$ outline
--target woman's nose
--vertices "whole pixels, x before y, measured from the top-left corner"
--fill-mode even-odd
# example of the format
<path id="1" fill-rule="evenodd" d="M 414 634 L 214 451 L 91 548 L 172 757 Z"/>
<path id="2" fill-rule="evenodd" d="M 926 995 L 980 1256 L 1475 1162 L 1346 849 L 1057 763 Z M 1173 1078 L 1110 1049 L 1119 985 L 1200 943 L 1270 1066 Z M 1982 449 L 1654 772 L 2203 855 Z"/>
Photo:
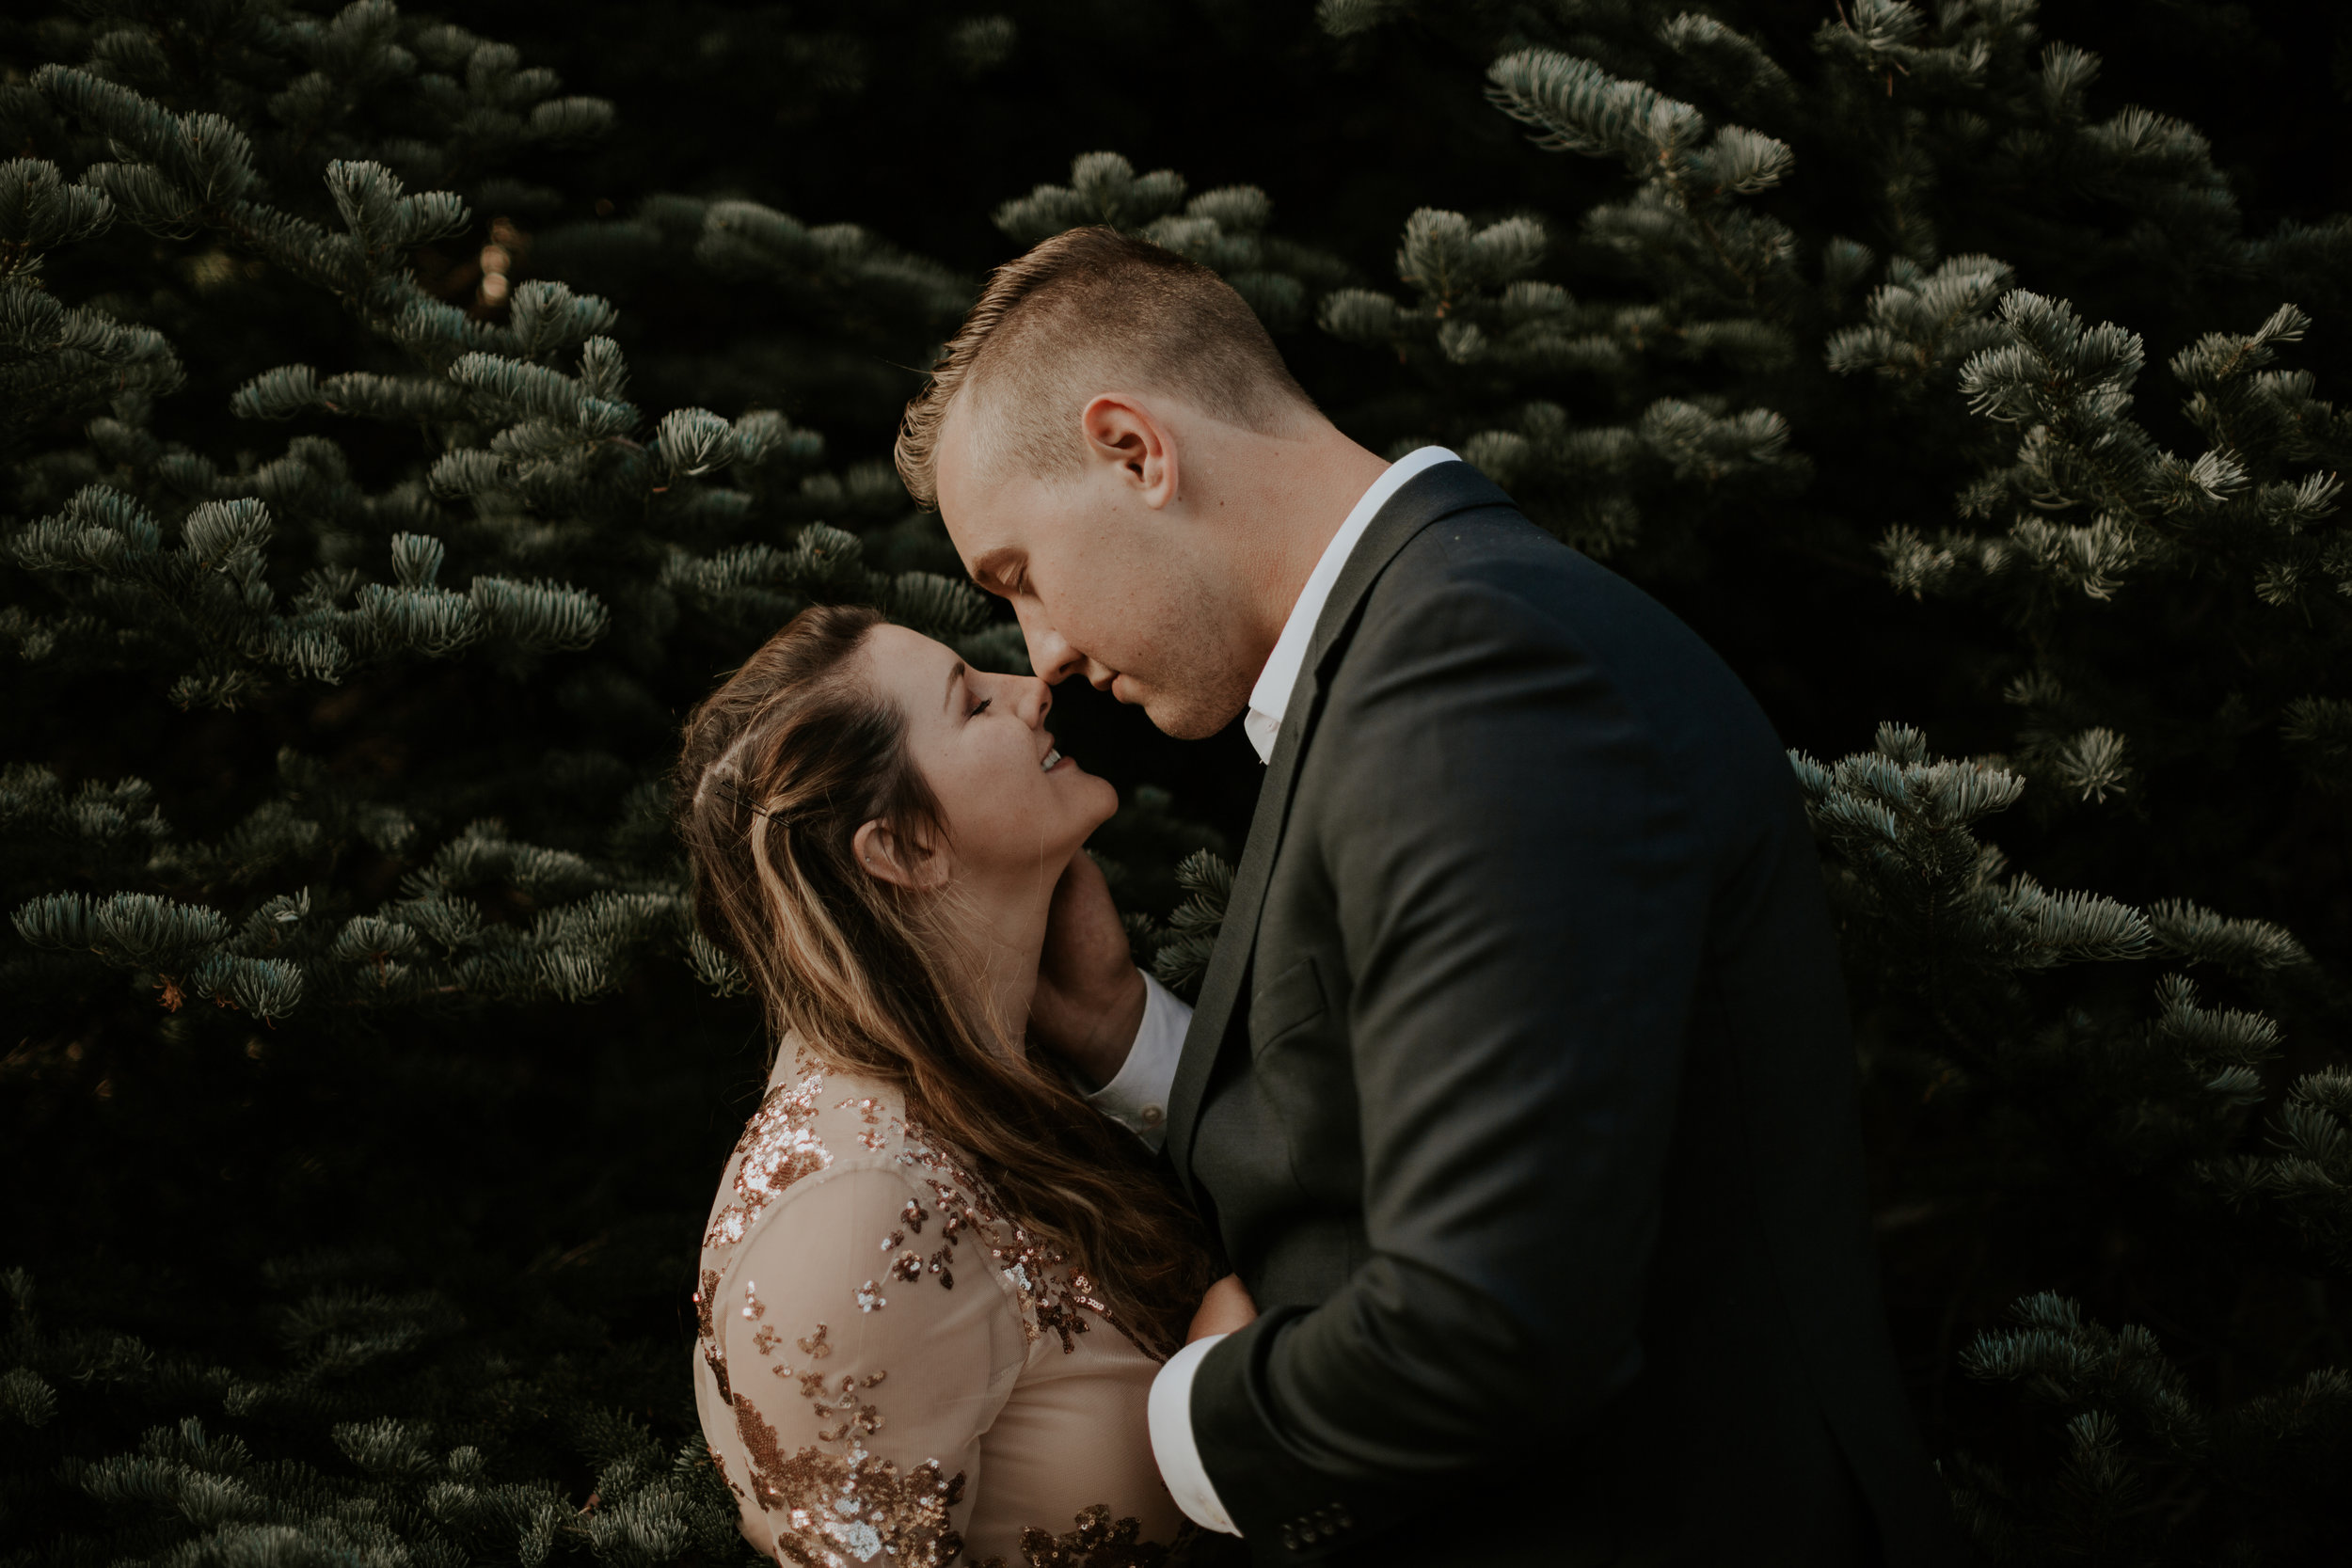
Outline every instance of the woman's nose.
<path id="1" fill-rule="evenodd" d="M 1041 724 L 1054 703 L 1052 689 L 1042 679 L 1033 676 L 1022 678 L 1020 693 L 1017 702 L 1017 708 L 1025 721 L 1033 728 Z"/>

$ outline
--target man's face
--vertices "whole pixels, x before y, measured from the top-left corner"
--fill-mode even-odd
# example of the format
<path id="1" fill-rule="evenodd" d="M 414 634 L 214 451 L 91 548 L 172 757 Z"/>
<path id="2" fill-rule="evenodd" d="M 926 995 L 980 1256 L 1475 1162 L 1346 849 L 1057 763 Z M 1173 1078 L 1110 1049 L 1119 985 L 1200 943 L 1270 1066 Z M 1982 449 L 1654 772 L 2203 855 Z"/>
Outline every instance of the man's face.
<path id="1" fill-rule="evenodd" d="M 1091 451 L 1079 468 L 1046 479 L 1014 469 L 987 473 L 972 450 L 968 413 L 961 400 L 951 405 L 940 433 L 935 474 L 942 518 L 968 572 L 982 588 L 1012 603 L 1036 674 L 1051 684 L 1075 673 L 1124 703 L 1141 705 L 1157 728 L 1179 738 L 1201 738 L 1223 729 L 1244 707 L 1263 658 L 1244 648 L 1239 601 L 1204 520 L 1175 494 L 1153 491 L 1149 461 L 1127 465 Z M 1154 438 L 1173 444 L 1173 433 L 1161 429 Z"/>

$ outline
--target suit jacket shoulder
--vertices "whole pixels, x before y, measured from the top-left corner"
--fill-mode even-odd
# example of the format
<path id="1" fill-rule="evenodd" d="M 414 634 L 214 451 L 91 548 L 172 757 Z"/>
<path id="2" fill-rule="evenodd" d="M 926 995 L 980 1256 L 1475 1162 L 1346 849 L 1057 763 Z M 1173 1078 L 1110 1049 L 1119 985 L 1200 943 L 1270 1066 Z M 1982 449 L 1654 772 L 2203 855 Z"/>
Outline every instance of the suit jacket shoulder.
<path id="1" fill-rule="evenodd" d="M 1660 748 L 1662 767 L 1709 768 L 1716 776 L 1715 800 L 1779 810 L 1797 795 L 1781 741 L 1753 695 L 1712 648 L 1666 606 L 1607 567 L 1542 531 L 1508 504 L 1493 504 L 1447 515 L 1406 539 L 1366 592 L 1357 626 L 1329 648 L 1323 684 L 1334 689 L 1395 679 L 1400 669 L 1424 669 L 1427 656 L 1492 659 L 1499 676 L 1509 669 L 1514 649 L 1525 658 L 1571 658 L 1595 682 L 1604 684 Z M 1314 746 L 1345 750 L 1352 739 L 1341 727 L 1318 728 Z"/>

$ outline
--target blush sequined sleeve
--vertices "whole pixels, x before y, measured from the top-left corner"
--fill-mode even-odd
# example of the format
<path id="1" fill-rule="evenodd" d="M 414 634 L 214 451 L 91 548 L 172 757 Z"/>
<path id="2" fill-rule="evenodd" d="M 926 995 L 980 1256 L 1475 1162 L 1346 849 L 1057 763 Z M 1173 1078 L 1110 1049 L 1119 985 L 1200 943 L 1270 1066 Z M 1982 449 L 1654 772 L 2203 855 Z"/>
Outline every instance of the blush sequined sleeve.
<path id="1" fill-rule="evenodd" d="M 931 1568 L 958 1558 L 971 1500 L 982 1483 L 980 1441 L 1009 1392 L 1025 1350 L 992 1269 L 926 1269 L 942 1248 L 939 1217 L 899 1167 L 879 1161 L 838 1164 L 775 1199 L 734 1255 L 714 1294 L 713 1338 L 722 1354 L 711 1378 L 729 1407 L 751 1497 L 771 1538 L 754 1542 L 781 1561 L 824 1563 L 830 1557 Z"/>
<path id="2" fill-rule="evenodd" d="M 777 1563 L 831 1568 L 1181 1568 L 1189 1529 L 1152 1463 L 1145 1409 L 1159 1357 L 1143 1347 L 1092 1281 L 1019 1224 L 964 1157 L 907 1117 L 893 1087 L 787 1061 L 779 1066 L 729 1160 L 703 1238 L 694 1374 L 699 1415 L 711 1456 L 738 1498 L 744 1537 Z"/>

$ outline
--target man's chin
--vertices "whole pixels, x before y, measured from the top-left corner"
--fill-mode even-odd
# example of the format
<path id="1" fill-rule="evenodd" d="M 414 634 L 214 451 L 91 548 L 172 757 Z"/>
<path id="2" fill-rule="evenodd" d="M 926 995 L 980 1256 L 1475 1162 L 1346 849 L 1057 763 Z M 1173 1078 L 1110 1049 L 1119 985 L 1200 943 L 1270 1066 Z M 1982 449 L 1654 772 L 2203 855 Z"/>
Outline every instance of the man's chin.
<path id="1" fill-rule="evenodd" d="M 1205 739 L 1221 732 L 1240 715 L 1247 703 L 1204 701 L 1195 692 L 1171 691 L 1147 685 L 1122 671 L 1108 683 L 1107 689 L 1122 705 L 1141 706 L 1153 725 L 1174 739 Z"/>
<path id="2" fill-rule="evenodd" d="M 1221 732 L 1238 716 L 1239 710 L 1218 711 L 1196 703 L 1190 703 L 1160 693 L 1147 693 L 1139 700 L 1148 718 L 1160 730 L 1173 738 L 1187 740 L 1205 739 Z"/>

